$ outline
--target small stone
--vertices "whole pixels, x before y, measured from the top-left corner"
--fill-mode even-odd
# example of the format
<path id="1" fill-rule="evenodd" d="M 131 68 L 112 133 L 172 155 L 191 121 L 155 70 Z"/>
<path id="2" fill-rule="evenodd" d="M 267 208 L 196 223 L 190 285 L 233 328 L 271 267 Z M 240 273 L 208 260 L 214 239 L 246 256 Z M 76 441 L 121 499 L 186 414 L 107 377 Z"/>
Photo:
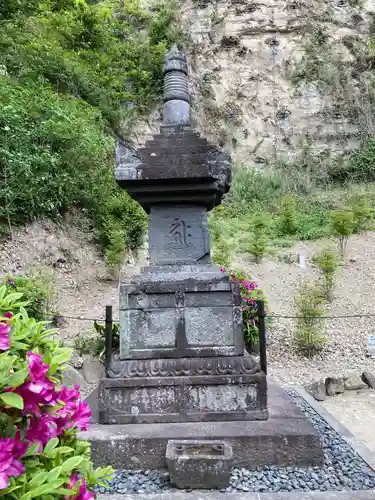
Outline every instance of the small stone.
<path id="1" fill-rule="evenodd" d="M 364 373 L 363 371 L 362 378 L 361 376 L 363 382 L 372 389 L 375 389 L 375 376 L 370 372 L 365 371 Z"/>
<path id="2" fill-rule="evenodd" d="M 83 367 L 84 362 L 83 358 L 80 356 L 75 352 L 74 352 L 71 357 L 69 361 L 69 364 L 73 366 L 75 369 L 79 369 Z"/>
<path id="3" fill-rule="evenodd" d="M 367 388 L 367 384 L 362 381 L 360 377 L 356 375 L 352 375 L 344 380 L 344 386 L 345 390 L 358 390 Z"/>
<path id="4" fill-rule="evenodd" d="M 104 375 L 104 366 L 102 362 L 92 356 L 88 355 L 84 357 L 83 372 L 85 380 L 90 383 L 98 383 Z"/>
<path id="5" fill-rule="evenodd" d="M 319 381 L 321 382 L 315 382 L 306 388 L 307 391 L 315 400 L 320 401 L 324 401 L 326 398 L 326 387 L 324 381 Z"/>
<path id="6" fill-rule="evenodd" d="M 72 367 L 68 367 L 63 373 L 62 384 L 68 387 L 75 387 L 73 386 L 78 385 L 82 388 L 85 384 L 85 380 L 81 374 L 76 369 Z"/>
<path id="7" fill-rule="evenodd" d="M 325 381 L 326 393 L 329 396 L 333 396 L 337 394 L 340 394 L 344 392 L 344 382 L 342 378 L 327 377 Z"/>

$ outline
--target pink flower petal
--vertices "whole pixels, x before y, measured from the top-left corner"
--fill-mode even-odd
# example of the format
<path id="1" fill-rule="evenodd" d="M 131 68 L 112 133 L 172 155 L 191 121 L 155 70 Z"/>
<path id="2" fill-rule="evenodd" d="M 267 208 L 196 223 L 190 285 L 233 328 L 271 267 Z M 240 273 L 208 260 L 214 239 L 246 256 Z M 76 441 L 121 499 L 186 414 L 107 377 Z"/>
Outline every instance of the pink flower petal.
<path id="1" fill-rule="evenodd" d="M 4 473 L 0 473 L 0 490 L 3 489 L 7 488 L 9 481 L 8 476 Z"/>

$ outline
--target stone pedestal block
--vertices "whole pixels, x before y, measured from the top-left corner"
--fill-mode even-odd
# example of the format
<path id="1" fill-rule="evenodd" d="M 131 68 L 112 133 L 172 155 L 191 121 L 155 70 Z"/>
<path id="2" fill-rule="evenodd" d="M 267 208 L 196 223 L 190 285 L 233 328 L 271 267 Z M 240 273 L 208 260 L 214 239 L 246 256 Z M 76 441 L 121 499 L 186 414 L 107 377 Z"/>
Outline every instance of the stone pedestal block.
<path id="1" fill-rule="evenodd" d="M 250 356 L 230 358 L 201 358 L 172 360 L 138 361 L 117 363 L 117 374 L 112 370 L 111 375 L 127 375 L 127 377 L 102 379 L 99 388 L 99 421 L 104 424 L 155 423 L 176 422 L 262 420 L 267 419 L 267 390 L 265 374 L 258 372 L 257 365 Z M 140 376 L 144 372 L 147 376 Z"/>
<path id="2" fill-rule="evenodd" d="M 244 343 L 242 327 L 241 299 L 238 286 L 234 283 L 214 265 L 166 265 L 147 268 L 129 284 L 120 284 L 120 313 L 121 359 L 152 359 L 218 356 L 231 356 L 242 355 L 244 351 Z"/>

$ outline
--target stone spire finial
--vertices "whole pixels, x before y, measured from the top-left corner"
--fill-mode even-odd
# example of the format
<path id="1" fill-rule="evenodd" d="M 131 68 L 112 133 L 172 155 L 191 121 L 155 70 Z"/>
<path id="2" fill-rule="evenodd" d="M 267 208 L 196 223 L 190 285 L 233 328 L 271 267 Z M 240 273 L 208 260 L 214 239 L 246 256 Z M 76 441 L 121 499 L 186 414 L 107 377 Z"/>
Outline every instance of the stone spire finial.
<path id="1" fill-rule="evenodd" d="M 173 45 L 165 57 L 163 69 L 164 77 L 164 106 L 163 121 L 165 125 L 177 125 L 182 124 L 187 126 L 190 122 L 190 97 L 188 87 L 188 72 L 187 59 L 184 53 L 181 52 L 176 45 Z"/>

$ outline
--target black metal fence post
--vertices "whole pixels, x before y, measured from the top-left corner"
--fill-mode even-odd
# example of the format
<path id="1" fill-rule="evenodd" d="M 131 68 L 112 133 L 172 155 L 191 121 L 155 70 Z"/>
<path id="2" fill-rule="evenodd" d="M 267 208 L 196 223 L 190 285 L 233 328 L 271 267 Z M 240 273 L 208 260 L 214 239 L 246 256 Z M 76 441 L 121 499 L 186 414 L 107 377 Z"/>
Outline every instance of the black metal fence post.
<path id="1" fill-rule="evenodd" d="M 260 360 L 260 366 L 262 371 L 267 375 L 267 364 L 266 341 L 266 335 L 265 316 L 265 312 L 264 301 L 257 301 L 257 305 L 259 321 L 259 338 Z"/>
<path id="2" fill-rule="evenodd" d="M 112 306 L 106 306 L 105 319 L 105 372 L 108 377 L 108 371 L 110 370 L 112 359 L 112 341 L 113 323 Z"/>

